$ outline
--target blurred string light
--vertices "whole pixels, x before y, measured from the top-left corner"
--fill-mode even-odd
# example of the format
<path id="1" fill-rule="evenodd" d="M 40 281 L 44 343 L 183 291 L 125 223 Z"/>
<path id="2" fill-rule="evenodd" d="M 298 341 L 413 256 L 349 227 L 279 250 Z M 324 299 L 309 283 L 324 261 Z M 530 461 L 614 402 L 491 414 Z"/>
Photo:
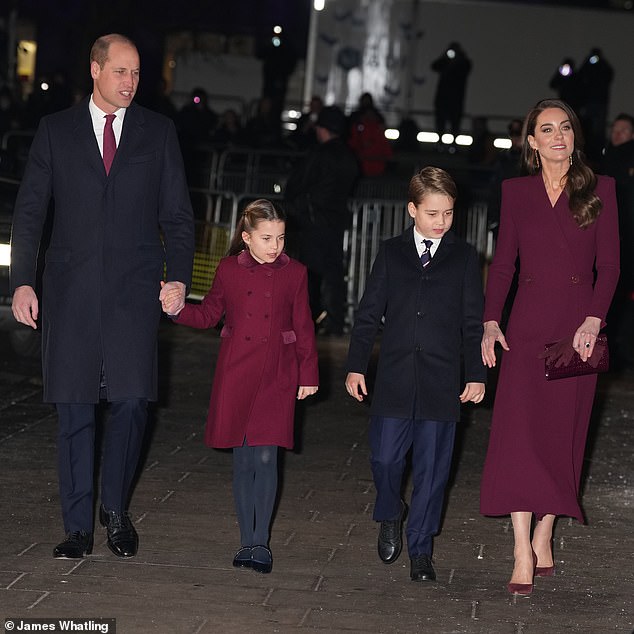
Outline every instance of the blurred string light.
<path id="1" fill-rule="evenodd" d="M 48 91 L 49 89 L 49 85 L 47 82 L 43 81 L 42 83 L 41 81 L 40 87 L 42 91 Z"/>
<path id="2" fill-rule="evenodd" d="M 571 75 L 572 73 L 572 69 L 570 65 L 571 64 L 565 63 L 560 66 L 558 70 L 561 75 L 566 77 Z"/>
<path id="3" fill-rule="evenodd" d="M 390 128 L 389 128 L 385 130 L 384 135 L 388 140 L 396 140 L 399 138 L 400 134 L 399 130 Z"/>
<path id="4" fill-rule="evenodd" d="M 416 137 L 419 142 L 424 143 L 437 143 L 440 139 L 439 135 L 435 132 L 419 132 Z"/>
<path id="5" fill-rule="evenodd" d="M 325 0 L 314 0 L 313 5 L 314 10 L 318 11 L 322 11 L 325 7 Z"/>
<path id="6" fill-rule="evenodd" d="M 455 141 L 456 144 L 462 146 L 469 146 L 473 144 L 473 137 L 470 135 L 462 134 L 456 136 Z"/>
<path id="7" fill-rule="evenodd" d="M 495 147 L 499 149 L 510 149 L 512 146 L 512 142 L 510 138 L 505 138 L 499 137 L 501 138 L 495 138 L 493 142 L 494 147 Z"/>
<path id="8" fill-rule="evenodd" d="M 11 248 L 9 244 L 0 244 L 0 266 L 9 266 L 11 262 Z"/>

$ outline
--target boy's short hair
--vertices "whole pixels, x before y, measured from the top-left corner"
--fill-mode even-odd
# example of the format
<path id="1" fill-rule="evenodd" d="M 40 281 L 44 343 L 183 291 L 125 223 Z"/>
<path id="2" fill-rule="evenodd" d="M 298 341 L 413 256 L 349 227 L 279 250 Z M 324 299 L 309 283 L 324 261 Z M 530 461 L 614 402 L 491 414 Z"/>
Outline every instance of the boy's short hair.
<path id="1" fill-rule="evenodd" d="M 422 169 L 410 179 L 408 191 L 408 201 L 415 205 L 419 205 L 425 196 L 431 194 L 439 194 L 447 196 L 455 201 L 457 197 L 457 188 L 453 179 L 445 170 L 435 167 L 428 166 Z"/>

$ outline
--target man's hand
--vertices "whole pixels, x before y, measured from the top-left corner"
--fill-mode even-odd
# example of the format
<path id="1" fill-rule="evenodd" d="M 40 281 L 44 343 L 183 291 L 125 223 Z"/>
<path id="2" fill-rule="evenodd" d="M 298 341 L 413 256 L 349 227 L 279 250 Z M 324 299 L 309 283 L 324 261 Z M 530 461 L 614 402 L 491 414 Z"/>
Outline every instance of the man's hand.
<path id="1" fill-rule="evenodd" d="M 17 288 L 14 293 L 12 303 L 12 311 L 15 318 L 18 322 L 29 326 L 37 330 L 36 320 L 39 314 L 39 306 L 38 299 L 34 290 L 31 286 L 24 285 Z"/>
<path id="2" fill-rule="evenodd" d="M 164 312 L 169 315 L 174 316 L 179 314 L 185 305 L 186 287 L 182 282 L 175 281 L 171 282 L 165 282 L 161 281 L 161 290 L 159 296 Z"/>
<path id="3" fill-rule="evenodd" d="M 347 391 L 351 396 L 360 402 L 363 401 L 364 396 L 368 394 L 364 375 L 359 373 L 351 372 L 347 374 L 345 383 Z"/>

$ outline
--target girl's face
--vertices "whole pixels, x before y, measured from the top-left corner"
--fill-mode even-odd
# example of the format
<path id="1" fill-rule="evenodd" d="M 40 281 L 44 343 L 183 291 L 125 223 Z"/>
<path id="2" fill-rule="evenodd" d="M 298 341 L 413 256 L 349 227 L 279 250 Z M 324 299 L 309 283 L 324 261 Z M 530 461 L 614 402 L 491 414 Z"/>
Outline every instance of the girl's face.
<path id="1" fill-rule="evenodd" d="M 417 205 L 410 201 L 408 204 L 408 210 L 409 214 L 414 220 L 415 225 L 417 232 L 426 238 L 441 238 L 452 227 L 453 217 L 454 200 L 448 196 L 438 193 L 429 193 L 422 198 L 421 202 Z"/>
<path id="2" fill-rule="evenodd" d="M 260 263 L 270 263 L 274 261 L 284 249 L 285 237 L 285 222 L 280 220 L 261 220 L 250 233 L 246 231 L 242 231 L 242 239 L 247 246 L 253 258 Z"/>
<path id="3" fill-rule="evenodd" d="M 539 114 L 536 121 L 534 134 L 527 137 L 530 147 L 539 152 L 542 161 L 557 163 L 568 162 L 570 156 L 573 152 L 575 139 L 572 124 L 565 111 L 558 108 L 548 108 Z"/>

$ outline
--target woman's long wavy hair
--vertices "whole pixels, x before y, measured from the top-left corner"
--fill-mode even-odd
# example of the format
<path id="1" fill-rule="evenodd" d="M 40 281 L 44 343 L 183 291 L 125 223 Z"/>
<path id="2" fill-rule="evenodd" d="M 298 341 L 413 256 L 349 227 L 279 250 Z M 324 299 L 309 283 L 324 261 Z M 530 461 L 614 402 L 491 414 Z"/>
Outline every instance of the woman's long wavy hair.
<path id="1" fill-rule="evenodd" d="M 551 108 L 557 108 L 565 112 L 572 126 L 574 134 L 574 149 L 571 156 L 572 162 L 564 178 L 562 185 L 569 199 L 570 210 L 579 227 L 584 228 L 593 223 L 600 213 L 602 206 L 601 200 L 595 193 L 597 178 L 593 171 L 586 163 L 583 151 L 584 139 L 579 119 L 573 110 L 566 102 L 555 99 L 546 99 L 538 102 L 528 114 L 524 123 L 522 157 L 521 155 L 522 168 L 525 173 L 535 174 L 540 171 L 541 165 L 536 156 L 536 151 L 531 148 L 528 142 L 528 135 L 534 136 L 537 118 L 545 110 Z"/>
<path id="2" fill-rule="evenodd" d="M 267 199 L 257 199 L 246 206 L 239 220 L 230 246 L 227 255 L 237 255 L 247 247 L 242 238 L 242 232 L 251 233 L 260 221 L 286 221 L 286 216 L 283 210 Z"/>

